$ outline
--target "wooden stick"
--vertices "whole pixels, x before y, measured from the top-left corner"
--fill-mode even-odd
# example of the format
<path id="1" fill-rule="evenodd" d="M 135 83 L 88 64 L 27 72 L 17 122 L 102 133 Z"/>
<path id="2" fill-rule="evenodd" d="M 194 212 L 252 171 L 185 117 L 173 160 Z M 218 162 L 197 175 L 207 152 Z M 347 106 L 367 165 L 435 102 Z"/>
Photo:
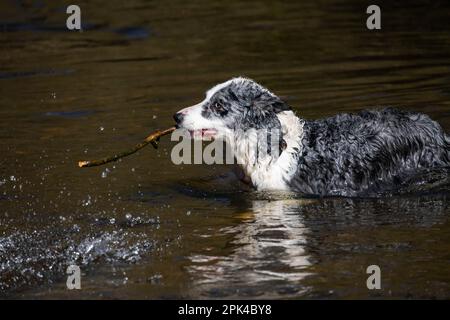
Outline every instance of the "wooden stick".
<path id="1" fill-rule="evenodd" d="M 135 146 L 131 149 L 106 158 L 95 160 L 79 161 L 78 164 L 79 168 L 86 167 L 99 166 L 111 162 L 116 161 L 121 158 L 125 157 L 134 153 L 146 146 L 147 144 L 151 143 L 156 150 L 157 146 L 157 142 L 161 136 L 167 135 L 173 132 L 177 127 L 172 127 L 164 130 L 157 130 L 153 132 L 144 140 L 140 143 Z"/>

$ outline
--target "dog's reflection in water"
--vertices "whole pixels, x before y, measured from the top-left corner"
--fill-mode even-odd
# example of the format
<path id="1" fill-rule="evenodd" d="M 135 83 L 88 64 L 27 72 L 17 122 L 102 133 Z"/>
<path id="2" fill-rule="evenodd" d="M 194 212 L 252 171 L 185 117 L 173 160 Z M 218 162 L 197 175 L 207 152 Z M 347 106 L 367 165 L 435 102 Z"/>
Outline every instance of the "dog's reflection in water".
<path id="1" fill-rule="evenodd" d="M 253 200 L 251 211 L 239 214 L 239 222 L 237 226 L 223 228 L 220 234 L 232 236 L 232 240 L 227 243 L 226 255 L 194 255 L 190 257 L 194 264 L 189 268 L 198 278 L 198 290 L 212 292 L 218 295 L 241 295 L 244 291 L 248 295 L 276 294 L 287 290 L 297 292 L 303 289 L 300 281 L 310 274 L 307 269 L 311 265 L 310 258 L 305 253 L 304 246 L 307 241 L 308 230 L 304 225 L 301 217 L 298 213 L 298 208 L 310 200 L 290 199 L 288 200 Z"/>

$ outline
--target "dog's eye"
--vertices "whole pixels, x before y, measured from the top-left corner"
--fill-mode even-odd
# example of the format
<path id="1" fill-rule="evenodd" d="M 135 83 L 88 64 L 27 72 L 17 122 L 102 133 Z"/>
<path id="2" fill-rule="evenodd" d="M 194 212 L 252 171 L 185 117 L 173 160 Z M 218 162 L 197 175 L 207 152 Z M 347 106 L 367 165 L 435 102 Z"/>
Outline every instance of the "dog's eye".
<path id="1" fill-rule="evenodd" d="M 227 114 L 228 111 L 227 110 L 221 103 L 217 102 L 213 104 L 212 109 L 219 114 L 223 116 L 223 115 Z"/>

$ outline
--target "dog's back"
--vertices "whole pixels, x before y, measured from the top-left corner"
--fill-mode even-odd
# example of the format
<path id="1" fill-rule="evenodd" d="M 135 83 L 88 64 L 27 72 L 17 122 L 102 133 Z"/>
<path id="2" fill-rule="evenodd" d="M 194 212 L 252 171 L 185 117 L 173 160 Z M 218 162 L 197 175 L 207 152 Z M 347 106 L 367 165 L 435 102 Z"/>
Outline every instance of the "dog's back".
<path id="1" fill-rule="evenodd" d="M 391 108 L 378 111 L 364 111 L 357 114 L 341 114 L 327 119 L 312 121 L 305 121 L 302 143 L 303 147 L 299 155 L 297 172 L 289 183 L 291 189 L 308 194 L 354 196 L 361 195 L 370 190 L 375 191 L 387 183 L 395 183 L 399 184 L 406 173 L 426 169 L 450 166 L 450 138 L 435 121 L 431 120 L 427 115 L 403 111 Z"/>

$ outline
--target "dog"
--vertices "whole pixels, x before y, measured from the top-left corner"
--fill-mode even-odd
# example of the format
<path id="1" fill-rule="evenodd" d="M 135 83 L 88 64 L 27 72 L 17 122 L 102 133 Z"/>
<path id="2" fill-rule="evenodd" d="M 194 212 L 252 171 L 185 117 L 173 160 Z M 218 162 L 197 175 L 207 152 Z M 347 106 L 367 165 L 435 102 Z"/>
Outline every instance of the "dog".
<path id="1" fill-rule="evenodd" d="M 450 167 L 450 136 L 446 134 L 439 124 L 424 114 L 389 108 L 378 110 L 368 110 L 353 114 L 341 114 L 320 120 L 307 120 L 297 116 L 289 105 L 267 89 L 249 78 L 238 77 L 215 86 L 206 93 L 206 98 L 198 104 L 181 110 L 173 116 L 177 127 L 217 139 L 226 137 L 226 141 L 235 151 L 235 157 L 247 179 L 258 190 L 274 191 L 278 190 L 291 191 L 307 195 L 330 196 L 358 196 L 401 185 L 406 176 L 432 169 Z M 275 132 L 279 132 L 279 153 L 271 151 L 263 153 L 255 136 L 247 133 L 260 131 L 269 132 L 269 136 Z"/>

